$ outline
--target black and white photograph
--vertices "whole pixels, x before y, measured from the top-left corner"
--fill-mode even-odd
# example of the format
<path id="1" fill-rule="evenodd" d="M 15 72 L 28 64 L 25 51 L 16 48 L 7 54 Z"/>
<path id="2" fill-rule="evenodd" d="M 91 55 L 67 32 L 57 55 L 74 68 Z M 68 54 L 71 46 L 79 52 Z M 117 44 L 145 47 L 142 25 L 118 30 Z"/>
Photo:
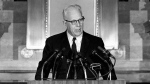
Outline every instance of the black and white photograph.
<path id="1" fill-rule="evenodd" d="M 150 16 L 150 0 L 0 0 L 0 84 L 146 84 L 150 83 Z"/>

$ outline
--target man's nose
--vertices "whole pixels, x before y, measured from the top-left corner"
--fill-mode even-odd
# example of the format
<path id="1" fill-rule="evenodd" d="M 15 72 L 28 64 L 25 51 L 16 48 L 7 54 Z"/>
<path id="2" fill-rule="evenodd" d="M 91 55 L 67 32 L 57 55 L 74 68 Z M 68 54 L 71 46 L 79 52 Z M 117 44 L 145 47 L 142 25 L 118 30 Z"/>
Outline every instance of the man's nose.
<path id="1" fill-rule="evenodd" d="M 80 26 L 80 23 L 77 19 L 76 24 L 76 26 Z"/>

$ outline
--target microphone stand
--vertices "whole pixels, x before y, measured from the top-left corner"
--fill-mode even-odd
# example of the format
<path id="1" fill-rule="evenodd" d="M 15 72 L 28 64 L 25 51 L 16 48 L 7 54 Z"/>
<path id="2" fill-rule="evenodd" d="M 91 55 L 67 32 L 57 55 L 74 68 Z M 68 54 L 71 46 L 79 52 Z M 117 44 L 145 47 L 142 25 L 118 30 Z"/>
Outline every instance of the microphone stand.
<path id="1" fill-rule="evenodd" d="M 88 67 L 87 63 L 84 63 L 84 66 L 86 66 L 95 77 L 96 79 L 98 79 L 98 75 L 95 70 L 95 75 L 94 72 L 91 70 L 91 68 Z M 97 76 L 96 76 L 97 75 Z"/>
<path id="2" fill-rule="evenodd" d="M 109 60 L 112 65 L 110 66 L 109 64 L 109 68 L 111 68 L 109 72 L 109 76 L 108 74 L 109 77 L 109 80 L 111 80 L 111 74 L 112 76 L 111 71 L 114 67 L 116 62 L 116 58 L 107 50 L 106 50 L 103 48 L 99 46 L 98 45 L 98 49 L 103 52 L 106 56 L 108 58 L 110 59 Z M 112 62 L 109 57 L 110 57 L 114 59 L 115 61 L 113 65 Z"/>
<path id="3" fill-rule="evenodd" d="M 111 78 L 111 71 L 109 74 L 109 80 L 113 80 Z"/>
<path id="4" fill-rule="evenodd" d="M 110 59 L 109 57 L 109 61 L 111 62 L 112 65 L 109 65 L 111 69 L 110 70 L 109 76 L 109 80 L 112 80 L 111 75 L 112 75 L 111 72 L 111 70 L 114 68 L 115 62 L 113 66 L 111 59 L 110 61 Z M 114 56 L 110 56 L 115 60 L 116 63 L 116 60 Z"/>
<path id="5" fill-rule="evenodd" d="M 57 57 L 54 64 L 54 67 L 56 65 L 56 68 L 54 70 L 54 74 L 53 72 L 54 76 L 53 79 L 56 79 L 56 76 L 59 64 L 60 64 L 61 59 L 63 59 L 63 57 L 62 55 L 57 65 L 56 64 L 56 63 Z"/>
<path id="6" fill-rule="evenodd" d="M 87 79 L 87 73 L 82 61 L 81 57 L 79 60 L 82 66 L 84 72 L 85 78 L 86 81 Z"/>
<path id="7" fill-rule="evenodd" d="M 76 58 L 74 53 L 73 52 L 70 59 L 67 59 L 68 64 L 69 62 L 69 67 L 66 75 L 66 79 L 68 79 L 71 68 L 72 65 L 74 69 L 75 74 L 74 72 L 74 79 L 76 79 L 77 78 L 76 73 L 75 66 L 76 68 L 75 63 L 75 58 Z"/>
<path id="8" fill-rule="evenodd" d="M 66 75 L 66 79 L 68 79 L 68 77 L 70 70 L 71 66 L 73 62 L 71 60 L 67 59 L 68 62 L 69 60 L 70 65 L 69 63 L 69 68 Z"/>
<path id="9" fill-rule="evenodd" d="M 60 62 L 60 60 L 64 57 L 62 56 L 61 55 L 61 59 L 60 56 L 62 53 L 61 51 L 60 54 L 59 52 L 55 59 L 53 68 L 53 72 L 54 76 L 53 74 L 53 79 L 56 79 L 56 77 L 58 66 Z M 59 63 L 57 63 L 57 66 L 56 64 L 58 57 L 59 59 L 60 57 Z M 54 67 L 56 66 L 56 68 Z"/>
<path id="10" fill-rule="evenodd" d="M 42 74 L 42 79 L 44 79 L 43 74 L 43 70 L 46 63 L 59 51 L 56 50 L 50 57 L 49 59 L 44 62 L 42 67 L 42 71 L 41 76 Z"/>
<path id="11" fill-rule="evenodd" d="M 94 73 L 88 66 L 85 60 L 87 60 L 81 57 L 83 56 L 78 55 L 80 56 L 79 60 L 83 68 L 84 73 L 86 81 L 87 79 L 87 75 L 86 68 L 85 68 L 86 66 L 95 77 L 97 80 L 98 76 L 99 75 L 95 74 Z M 96 72 L 95 71 L 95 73 L 96 73 Z M 97 76 L 96 77 L 96 75 L 97 75 Z"/>
<path id="12" fill-rule="evenodd" d="M 56 76 L 58 65 L 60 62 L 60 60 L 56 67 L 56 73 L 55 71 L 55 67 L 57 59 L 58 57 L 59 59 L 61 54 L 62 56 L 62 54 L 65 49 L 66 48 L 62 48 L 61 52 L 60 50 L 56 57 L 54 63 L 53 69 L 51 70 L 53 70 L 52 73 L 52 79 L 56 79 Z M 60 57 L 63 58 L 63 56 Z M 53 76 L 53 74 L 54 74 L 54 75 Z"/>
<path id="13" fill-rule="evenodd" d="M 108 74 L 108 77 L 112 75 L 110 75 L 111 74 L 112 67 L 109 64 L 105 59 L 104 59 L 95 51 L 92 52 L 93 54 L 97 55 L 99 58 L 102 59 L 104 62 L 107 63 L 108 67 L 109 67 L 109 72 L 107 72 L 107 73 L 101 76 L 104 76 Z M 110 59 L 109 59 L 110 60 Z M 110 62 L 111 62 L 111 61 Z M 111 78 L 111 77 L 110 77 Z M 111 80 L 111 79 L 110 80 Z"/>
<path id="14" fill-rule="evenodd" d="M 109 78 L 109 80 L 112 80 L 111 76 L 112 76 L 111 71 L 114 67 L 115 63 L 114 63 L 114 65 L 112 63 L 111 59 L 109 58 L 109 60 L 108 61 L 110 62 L 110 64 L 107 62 L 109 68 L 109 74 L 108 74 L 108 78 L 107 79 Z M 116 60 L 115 57 L 111 55 L 110 57 L 113 58 L 115 61 L 116 62 Z M 106 54 L 107 55 L 107 54 Z M 108 57 L 108 56 L 107 56 Z"/>
<path id="15" fill-rule="evenodd" d="M 77 63 L 77 54 L 74 54 L 73 64 L 74 68 L 74 79 L 77 79 L 77 73 L 76 69 Z"/>

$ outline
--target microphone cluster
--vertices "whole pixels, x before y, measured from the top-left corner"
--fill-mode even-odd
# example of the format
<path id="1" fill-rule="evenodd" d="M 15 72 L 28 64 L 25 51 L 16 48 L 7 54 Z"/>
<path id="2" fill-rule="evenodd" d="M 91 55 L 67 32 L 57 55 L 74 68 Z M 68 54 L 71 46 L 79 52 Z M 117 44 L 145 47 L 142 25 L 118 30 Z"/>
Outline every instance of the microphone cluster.
<path id="1" fill-rule="evenodd" d="M 114 68 L 115 63 L 112 65 L 109 64 L 112 63 L 111 60 L 109 59 L 108 58 L 110 58 L 110 57 L 114 59 L 116 63 L 116 60 L 114 56 L 109 51 L 99 46 L 97 48 L 98 48 L 98 50 L 100 50 L 104 54 L 104 58 L 98 54 L 96 50 L 94 50 L 92 51 L 92 54 L 96 55 L 96 56 L 98 56 L 100 59 L 103 60 L 105 63 L 107 63 L 108 66 L 109 68 L 109 71 L 107 73 L 101 76 L 104 76 L 108 74 L 111 73 L 111 70 Z M 106 59 L 107 58 L 107 59 Z"/>
<path id="2" fill-rule="evenodd" d="M 59 65 L 60 61 L 64 57 L 62 55 L 65 50 L 65 48 L 62 48 L 62 50 L 60 50 L 56 56 L 55 60 L 54 60 L 54 66 L 53 66 L 53 79 L 56 79 L 57 71 L 58 70 L 58 65 Z M 57 60 L 60 59 L 59 62 L 57 63 Z M 61 58 L 61 59 L 60 59 Z M 57 63 L 57 64 L 56 63 Z"/>
<path id="3" fill-rule="evenodd" d="M 103 52 L 108 59 L 110 57 L 115 58 L 108 50 L 101 48 L 103 47 L 98 46 L 98 48 L 101 52 L 102 50 L 102 54 Z"/>
<path id="4" fill-rule="evenodd" d="M 61 50 L 56 49 L 53 53 L 44 63 L 42 67 L 42 77 L 43 75 L 43 70 L 46 63 L 54 58 L 55 58 L 54 61 L 53 71 L 52 71 L 54 75 L 53 74 L 53 79 L 57 78 L 56 77 L 58 65 L 56 65 L 57 58 L 58 59 L 62 58 L 61 59 L 64 57 L 62 55 L 65 50 L 65 48 L 61 48 L 63 49 Z M 60 61 L 59 60 L 59 62 L 60 62 Z M 44 79 L 44 78 L 43 77 L 43 79 Z"/>
<path id="5" fill-rule="evenodd" d="M 69 63 L 69 67 L 67 72 L 66 79 L 68 79 L 70 71 L 72 65 L 74 66 L 75 76 L 74 78 L 75 80 L 77 76 L 76 75 L 77 75 L 76 72 L 76 70 L 77 62 L 78 60 L 81 65 L 84 72 L 84 76 L 86 80 L 87 78 L 87 72 L 86 68 L 87 69 L 96 77 L 94 78 L 99 78 L 98 74 L 96 72 L 93 68 L 94 67 L 100 67 L 101 70 L 101 64 L 99 63 L 95 63 L 89 64 L 89 63 L 86 58 L 81 55 L 81 53 L 77 53 L 74 57 L 71 57 L 71 59 L 66 59 L 70 62 L 67 63 Z M 47 62 L 54 58 L 54 63 L 52 71 L 53 75 L 52 74 L 53 79 L 56 79 L 57 72 L 60 62 L 61 59 L 63 59 L 63 53 L 66 49 L 67 48 L 63 48 L 60 50 L 56 49 L 52 54 L 44 63 L 42 69 L 42 71 L 44 67 Z M 96 49 L 92 51 L 92 54 L 96 56 L 97 56 L 106 63 L 107 63 L 107 64 L 109 68 L 109 72 L 105 73 L 107 74 L 101 75 L 103 76 L 109 74 L 113 68 L 115 66 L 111 67 L 113 66 L 110 66 L 109 62 L 110 64 L 110 58 L 109 60 L 107 59 L 111 57 L 115 59 L 116 58 L 112 55 L 111 54 L 108 50 L 101 48 L 103 47 L 98 46 L 97 49 L 99 50 L 96 50 Z M 99 51 L 103 53 L 104 55 L 104 57 L 100 56 L 98 52 L 99 52 Z"/>

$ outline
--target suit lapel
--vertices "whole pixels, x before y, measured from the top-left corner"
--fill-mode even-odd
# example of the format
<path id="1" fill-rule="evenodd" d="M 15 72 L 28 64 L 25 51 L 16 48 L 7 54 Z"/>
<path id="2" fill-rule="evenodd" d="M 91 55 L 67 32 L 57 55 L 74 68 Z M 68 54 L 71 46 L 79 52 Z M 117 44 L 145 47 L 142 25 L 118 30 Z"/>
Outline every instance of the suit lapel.
<path id="1" fill-rule="evenodd" d="M 70 46 L 66 32 L 67 31 L 65 31 L 62 37 L 62 41 L 61 44 L 62 48 L 66 48 L 65 49 L 64 55 L 66 55 L 66 57 L 71 49 Z"/>
<path id="2" fill-rule="evenodd" d="M 81 46 L 80 52 L 84 57 L 87 50 L 88 50 L 89 44 L 89 40 L 85 32 L 83 32 L 83 36 Z"/>

